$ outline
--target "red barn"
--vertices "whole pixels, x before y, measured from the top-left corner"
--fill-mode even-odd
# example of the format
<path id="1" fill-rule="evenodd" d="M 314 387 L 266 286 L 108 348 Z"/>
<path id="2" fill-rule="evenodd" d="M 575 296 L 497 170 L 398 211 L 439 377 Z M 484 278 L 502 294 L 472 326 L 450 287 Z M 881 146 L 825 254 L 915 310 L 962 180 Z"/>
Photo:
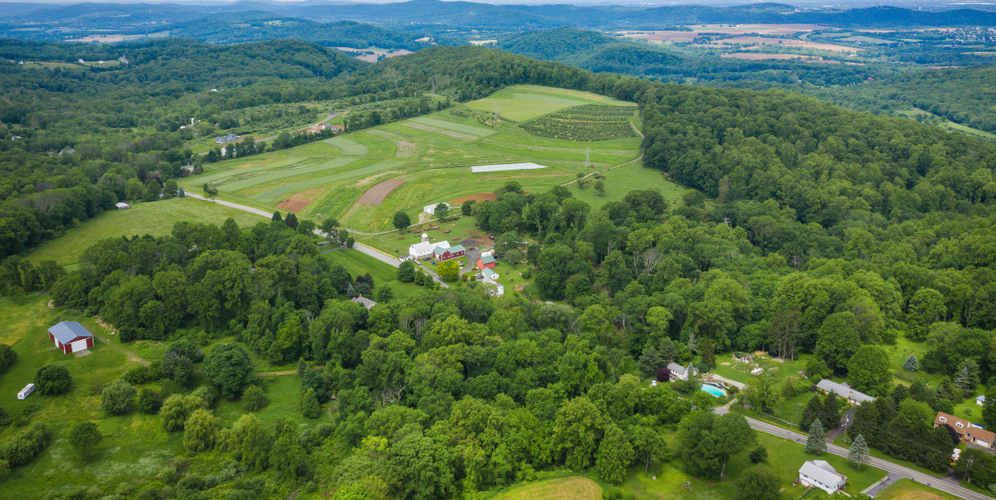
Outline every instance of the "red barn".
<path id="1" fill-rule="evenodd" d="M 476 265 L 477 269 L 482 270 L 486 268 L 495 268 L 496 262 L 492 255 L 482 255 L 477 261 Z"/>
<path id="2" fill-rule="evenodd" d="M 94 346 L 94 342 L 93 335 L 89 332 L 78 322 L 62 322 L 48 329 L 50 338 L 58 348 L 67 354 L 81 351 Z"/>
<path id="3" fill-rule="evenodd" d="M 456 245 L 448 248 L 437 246 L 433 251 L 433 255 L 436 260 L 444 261 L 463 256 L 465 255 L 465 249 L 460 245 Z"/>

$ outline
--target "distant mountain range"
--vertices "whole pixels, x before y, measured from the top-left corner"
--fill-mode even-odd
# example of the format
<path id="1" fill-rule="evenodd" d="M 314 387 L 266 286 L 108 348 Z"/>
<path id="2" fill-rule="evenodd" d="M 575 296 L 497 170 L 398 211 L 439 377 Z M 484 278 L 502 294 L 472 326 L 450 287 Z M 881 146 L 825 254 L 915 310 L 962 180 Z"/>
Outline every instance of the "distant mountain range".
<path id="1" fill-rule="evenodd" d="M 208 37 L 205 29 L 182 24 L 200 20 L 235 19 L 240 12 L 260 19 L 260 13 L 324 23 L 343 21 L 354 21 L 407 31 L 444 33 L 449 29 L 512 32 L 570 26 L 592 29 L 645 29 L 679 25 L 712 23 L 729 24 L 763 23 L 824 24 L 845 27 L 858 26 L 867 27 L 996 25 L 996 13 L 969 9 L 926 11 L 889 7 L 878 7 L 847 9 L 799 9 L 785 4 L 765 3 L 728 7 L 690 6 L 639 7 L 625 6 L 518 5 L 495 5 L 457 1 L 414 0 L 407 2 L 383 4 L 348 3 L 344 2 L 274 3 L 250 1 L 216 5 L 83 3 L 71 5 L 52 5 L 24 3 L 5 3 L 0 11 L 0 34 L 23 39 L 60 40 L 88 30 L 107 29 L 123 34 L 142 34 L 175 29 Z M 295 26 L 312 34 L 325 28 L 299 21 Z M 283 36 L 294 36 L 293 29 L 282 28 L 271 30 Z M 219 36 L 221 44 L 228 38 Z"/>

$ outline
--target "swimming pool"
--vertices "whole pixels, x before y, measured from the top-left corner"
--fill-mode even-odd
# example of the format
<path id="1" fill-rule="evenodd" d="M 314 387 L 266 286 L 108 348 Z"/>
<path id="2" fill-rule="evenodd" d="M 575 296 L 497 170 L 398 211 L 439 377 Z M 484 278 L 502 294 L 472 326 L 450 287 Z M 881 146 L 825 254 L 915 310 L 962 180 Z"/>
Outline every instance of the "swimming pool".
<path id="1" fill-rule="evenodd" d="M 709 384 L 704 384 L 703 384 L 700 389 L 710 394 L 715 397 L 725 397 L 726 393 L 724 390 Z"/>

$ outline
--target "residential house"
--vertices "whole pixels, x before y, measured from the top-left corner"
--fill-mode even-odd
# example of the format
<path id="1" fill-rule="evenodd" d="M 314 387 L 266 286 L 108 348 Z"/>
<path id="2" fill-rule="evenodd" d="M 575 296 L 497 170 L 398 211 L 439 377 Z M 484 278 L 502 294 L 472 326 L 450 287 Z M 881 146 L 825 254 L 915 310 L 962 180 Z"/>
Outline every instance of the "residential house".
<path id="1" fill-rule="evenodd" d="M 843 489 L 846 482 L 846 476 L 838 473 L 828 462 L 820 460 L 806 461 L 799 470 L 799 482 L 805 486 L 819 488 L 830 494 L 832 494 Z"/>
<path id="2" fill-rule="evenodd" d="M 460 245 L 456 245 L 451 247 L 448 245 L 446 246 L 437 246 L 433 251 L 433 257 L 438 260 L 445 261 L 455 258 L 461 257 L 465 255 L 465 249 Z"/>
<path id="3" fill-rule="evenodd" d="M 490 296 L 495 297 L 502 296 L 504 292 L 504 286 L 489 277 L 485 276 L 480 282 L 486 291 Z"/>
<path id="4" fill-rule="evenodd" d="M 833 393 L 840 397 L 844 398 L 852 405 L 857 405 L 866 402 L 874 401 L 875 398 L 855 390 L 851 389 L 849 385 L 845 383 L 843 384 L 831 381 L 827 379 L 823 379 L 816 386 L 825 393 Z"/>
<path id="5" fill-rule="evenodd" d="M 493 269 L 497 264 L 495 258 L 489 253 L 487 254 L 482 254 L 480 258 L 476 261 L 476 268 L 480 270 L 487 268 Z"/>
<path id="6" fill-rule="evenodd" d="M 413 259 L 417 259 L 432 256 L 434 250 L 438 247 L 449 248 L 450 244 L 445 240 L 435 243 L 429 242 L 429 237 L 425 232 L 421 236 L 421 242 L 410 246 L 409 251 L 409 256 Z"/>
<path id="7" fill-rule="evenodd" d="M 679 380 L 687 380 L 690 375 L 694 376 L 698 372 L 690 363 L 686 368 L 673 362 L 671 362 L 666 366 L 670 374 L 668 379 L 672 382 Z"/>
<path id="8" fill-rule="evenodd" d="M 375 306 L 377 303 L 360 295 L 351 299 L 352 301 L 360 304 L 364 306 L 368 310 Z"/>
<path id="9" fill-rule="evenodd" d="M 496 272 L 489 268 L 484 268 L 481 274 L 482 274 L 483 278 L 489 279 L 493 281 L 500 279 L 500 275 Z"/>
<path id="10" fill-rule="evenodd" d="M 62 322 L 48 329 L 50 338 L 58 348 L 66 354 L 82 351 L 94 346 L 94 340 L 93 335 L 89 332 L 78 322 Z"/>
<path id="11" fill-rule="evenodd" d="M 938 412 L 933 423 L 933 427 L 938 427 L 942 425 L 947 425 L 957 433 L 963 442 L 976 445 L 985 448 L 992 448 L 996 447 L 996 434 L 968 421 L 942 412 Z"/>

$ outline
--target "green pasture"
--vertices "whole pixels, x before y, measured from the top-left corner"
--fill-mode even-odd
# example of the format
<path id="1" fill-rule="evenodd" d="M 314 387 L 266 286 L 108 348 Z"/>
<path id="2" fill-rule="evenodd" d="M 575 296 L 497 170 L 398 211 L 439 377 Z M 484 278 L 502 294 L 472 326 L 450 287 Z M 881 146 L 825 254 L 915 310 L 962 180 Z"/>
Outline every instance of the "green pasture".
<path id="1" fill-rule="evenodd" d="M 155 237 L 169 235 L 176 222 L 185 221 L 209 223 L 220 225 L 228 218 L 233 218 L 240 227 L 252 226 L 264 219 L 255 214 L 217 204 L 208 203 L 190 198 L 175 198 L 145 203 L 133 203 L 131 209 L 107 211 L 69 231 L 63 236 L 45 243 L 29 255 L 29 259 L 33 261 L 52 260 L 64 266 L 77 264 L 83 251 L 97 241 L 105 238 L 149 234 Z"/>
<path id="2" fill-rule="evenodd" d="M 531 86 L 517 86 L 501 90 L 490 97 L 436 113 L 349 134 L 285 150 L 205 165 L 203 174 L 186 178 L 182 184 L 198 193 L 205 182 L 219 189 L 224 199 L 269 211 L 291 197 L 306 204 L 297 214 L 318 221 L 330 216 L 338 218 L 345 227 L 361 231 L 384 230 L 397 210 L 406 211 L 415 221 L 425 204 L 494 191 L 509 180 L 516 180 L 528 191 L 544 190 L 573 180 L 577 172 L 583 172 L 586 148 L 594 170 L 614 167 L 639 158 L 640 138 L 636 136 L 613 140 L 580 142 L 532 136 L 510 120 L 493 121 L 485 111 L 493 111 L 495 101 L 506 101 L 507 112 L 521 119 L 585 104 L 632 105 L 603 96 L 569 90 Z M 378 205 L 356 205 L 357 199 L 378 182 L 389 179 L 406 181 Z M 533 161 L 551 168 L 541 170 L 472 174 L 469 166 Z M 636 173 L 635 169 L 612 174 L 605 200 L 618 199 L 628 191 L 623 185 L 647 185 L 626 179 L 625 172 Z"/>

